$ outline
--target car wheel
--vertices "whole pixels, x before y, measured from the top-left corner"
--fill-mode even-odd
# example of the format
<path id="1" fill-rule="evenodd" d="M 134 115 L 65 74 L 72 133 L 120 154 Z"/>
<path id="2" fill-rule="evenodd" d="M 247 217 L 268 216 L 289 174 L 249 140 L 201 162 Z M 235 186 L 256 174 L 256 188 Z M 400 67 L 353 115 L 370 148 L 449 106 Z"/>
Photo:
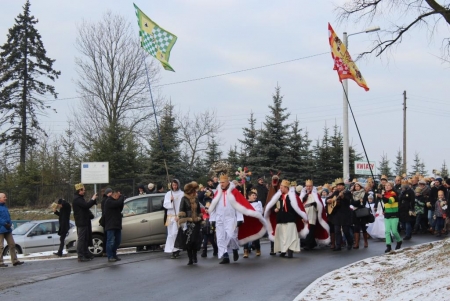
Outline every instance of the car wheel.
<path id="1" fill-rule="evenodd" d="M 93 242 L 93 246 L 91 246 L 88 248 L 91 254 L 97 257 L 101 257 L 105 249 L 105 245 L 103 240 L 103 236 L 102 235 L 94 234 L 92 237 Z"/>
<path id="2" fill-rule="evenodd" d="M 3 255 L 4 256 L 10 256 L 10 251 L 9 246 L 7 246 L 4 248 Z M 22 254 L 22 250 L 21 250 L 20 246 L 18 246 L 16 245 L 15 251 L 17 256 L 17 254 Z"/>

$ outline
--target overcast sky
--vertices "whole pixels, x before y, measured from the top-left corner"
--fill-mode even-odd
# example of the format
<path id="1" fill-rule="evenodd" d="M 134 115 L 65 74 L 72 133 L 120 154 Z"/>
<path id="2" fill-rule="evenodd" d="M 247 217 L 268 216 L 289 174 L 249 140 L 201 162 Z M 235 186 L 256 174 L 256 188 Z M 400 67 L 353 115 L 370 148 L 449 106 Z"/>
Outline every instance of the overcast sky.
<path id="1" fill-rule="evenodd" d="M 345 1 L 291 1 L 233 0 L 215 1 L 205 0 L 151 1 L 135 0 L 136 5 L 162 27 L 179 37 L 171 53 L 170 64 L 177 72 L 161 71 L 161 85 L 231 72 L 302 58 L 298 60 L 269 67 L 203 80 L 163 86 L 161 92 L 172 101 L 178 109 L 196 111 L 215 108 L 220 120 L 225 123 L 218 138 L 225 152 L 242 136 L 242 127 L 246 127 L 252 110 L 260 127 L 272 101 L 272 95 L 277 84 L 281 87 L 284 103 L 291 113 L 290 121 L 299 118 L 301 127 L 307 129 L 312 140 L 322 137 L 324 126 L 342 125 L 342 90 L 329 51 L 327 25 L 329 21 L 341 39 L 344 30 L 350 34 L 378 24 L 382 29 L 384 20 L 374 24 L 337 23 L 334 6 Z M 371 91 L 367 92 L 349 80 L 349 96 L 369 158 L 378 164 L 384 152 L 393 165 L 397 151 L 402 149 L 403 121 L 403 91 L 407 90 L 407 148 L 408 170 L 412 166 L 414 153 L 419 153 L 430 173 L 432 169 L 440 169 L 444 160 L 449 164 L 450 139 L 445 136 L 449 125 L 450 65 L 443 64 L 436 56 L 440 56 L 442 39 L 449 36 L 449 26 L 442 21 L 434 38 L 430 39 L 426 29 L 418 29 L 406 35 L 403 42 L 382 58 L 372 57 L 356 62 Z M 50 0 L 32 0 L 31 13 L 40 20 L 37 25 L 49 57 L 56 59 L 55 68 L 63 73 L 54 84 L 60 98 L 51 105 L 58 111 L 40 119 L 49 133 L 62 134 L 72 110 L 79 103 L 74 83 L 76 78 L 74 58 L 78 54 L 75 48 L 76 26 L 83 20 L 98 21 L 107 10 L 121 14 L 132 23 L 138 36 L 138 27 L 132 1 L 117 0 L 103 1 L 89 0 L 66 1 Z M 0 44 L 5 43 L 8 29 L 13 26 L 15 17 L 21 12 L 25 1 L 13 0 L 1 0 L 0 21 Z M 368 50 L 378 33 L 353 35 L 349 39 L 349 50 L 354 59 L 358 53 Z M 353 120 L 349 118 L 350 142 L 361 154 L 362 149 Z"/>

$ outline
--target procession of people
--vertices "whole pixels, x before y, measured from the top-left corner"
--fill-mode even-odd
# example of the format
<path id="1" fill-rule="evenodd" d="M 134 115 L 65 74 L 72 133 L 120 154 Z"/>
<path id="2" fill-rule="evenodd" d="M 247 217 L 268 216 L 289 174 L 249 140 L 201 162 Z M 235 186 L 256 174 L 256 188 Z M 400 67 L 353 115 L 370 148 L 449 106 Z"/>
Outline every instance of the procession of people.
<path id="1" fill-rule="evenodd" d="M 266 184 L 263 177 L 257 178 L 257 183 L 254 187 L 243 170 L 238 172 L 239 176 L 235 179 L 224 173 L 208 180 L 206 186 L 192 181 L 183 186 L 177 178 L 171 181 L 169 191 L 165 193 L 163 204 L 165 211 L 164 223 L 167 228 L 167 237 L 164 250 L 173 259 L 180 258 L 180 251 L 186 251 L 189 265 L 198 264 L 197 253 L 201 250 L 201 257 L 207 257 L 208 244 L 212 244 L 213 256 L 217 256 L 220 264 L 229 264 L 240 259 L 240 249 L 243 248 L 243 258 L 247 259 L 254 250 L 256 257 L 262 256 L 260 238 L 267 237 L 270 241 L 270 256 L 293 258 L 295 253 L 328 247 L 332 251 L 352 250 L 359 249 L 361 240 L 363 248 L 369 248 L 369 238 L 386 240 L 386 253 L 401 248 L 404 240 L 409 240 L 416 234 L 430 233 L 439 237 L 447 234 L 450 227 L 450 214 L 447 202 L 450 196 L 450 179 L 428 178 L 417 175 L 408 178 L 404 175 L 395 177 L 392 182 L 383 174 L 378 185 L 371 177 L 362 182 L 355 179 L 349 182 L 337 177 L 332 183 L 315 186 L 312 179 L 308 179 L 301 185 L 280 177 L 280 173 L 273 175 L 270 182 Z M 121 212 L 124 199 L 120 194 L 107 187 L 102 204 L 103 226 L 107 231 L 108 261 L 112 262 L 120 260 L 116 253 L 121 241 Z M 78 234 L 77 250 L 79 262 L 89 261 L 93 258 L 86 249 L 91 242 L 90 207 L 96 204 L 96 194 L 86 201 L 84 197 L 84 185 L 80 183 L 75 185 L 76 192 L 72 203 Z M 63 209 L 71 205 L 60 199 L 54 210 L 61 220 L 66 215 Z M 146 186 L 139 185 L 139 194 L 146 194 Z M 149 190 L 157 186 L 149 183 Z M 62 256 L 61 248 L 55 255 Z"/>

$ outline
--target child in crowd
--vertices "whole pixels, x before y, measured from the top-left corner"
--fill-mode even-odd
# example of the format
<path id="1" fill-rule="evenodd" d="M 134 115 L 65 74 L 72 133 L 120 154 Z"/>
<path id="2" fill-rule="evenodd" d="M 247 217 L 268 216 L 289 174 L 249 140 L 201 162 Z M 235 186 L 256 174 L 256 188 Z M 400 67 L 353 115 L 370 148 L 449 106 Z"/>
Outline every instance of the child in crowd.
<path id="1" fill-rule="evenodd" d="M 424 217 L 425 203 L 424 198 L 422 194 L 422 188 L 420 187 L 416 187 L 415 192 L 415 210 L 414 212 L 416 217 L 416 221 L 414 227 L 413 234 L 419 233 L 419 226 L 421 228 L 421 232 L 420 233 L 426 233 L 427 227 L 427 223 L 426 225 Z"/>
<path id="2" fill-rule="evenodd" d="M 375 219 L 374 223 L 369 224 L 367 231 L 372 238 L 384 239 L 385 237 L 385 229 L 384 220 L 383 207 L 381 203 L 380 205 L 381 201 L 377 206 L 377 210 L 375 214 Z M 368 197 L 368 201 L 371 206 L 372 206 L 373 202 L 373 194 L 369 194 Z"/>
<path id="3" fill-rule="evenodd" d="M 208 242 L 210 242 L 213 247 L 213 256 L 217 256 L 218 253 L 218 249 L 217 244 L 215 241 L 215 230 L 212 226 L 209 219 L 210 217 L 208 210 L 210 205 L 211 197 L 212 193 L 209 189 L 205 193 L 205 207 L 202 207 L 201 210 L 203 215 L 203 219 L 205 222 L 205 224 L 202 230 L 203 236 L 203 240 L 202 245 L 203 251 L 201 255 L 201 257 L 207 257 L 207 250 Z"/>
<path id="4" fill-rule="evenodd" d="M 257 193 L 256 189 L 252 189 L 248 196 L 248 200 L 255 210 L 256 211 L 260 212 L 262 215 L 263 211 L 263 207 L 262 204 L 257 198 Z M 244 254 L 243 258 L 248 258 L 249 253 L 253 245 L 256 250 L 256 256 L 260 256 L 261 254 L 260 241 L 259 239 L 252 242 L 250 242 L 244 245 Z"/>
<path id="5" fill-rule="evenodd" d="M 435 204 L 434 216 L 435 222 L 435 228 L 437 238 L 442 236 L 442 231 L 444 227 L 444 224 L 446 217 L 447 202 L 444 196 L 444 192 L 440 189 L 438 192 L 438 199 Z"/>

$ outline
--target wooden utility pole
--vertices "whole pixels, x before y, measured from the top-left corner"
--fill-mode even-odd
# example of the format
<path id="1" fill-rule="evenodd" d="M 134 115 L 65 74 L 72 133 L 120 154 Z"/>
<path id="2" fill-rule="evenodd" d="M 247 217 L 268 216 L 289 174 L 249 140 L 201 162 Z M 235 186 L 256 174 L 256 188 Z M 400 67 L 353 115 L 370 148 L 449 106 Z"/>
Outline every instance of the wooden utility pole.
<path id="1" fill-rule="evenodd" d="M 403 94 L 404 98 L 403 107 L 403 172 L 406 173 L 407 173 L 407 169 L 406 162 L 407 162 L 406 157 L 407 159 L 406 150 L 406 108 L 407 110 L 406 103 L 407 98 L 406 95 L 406 91 L 404 91 Z"/>

